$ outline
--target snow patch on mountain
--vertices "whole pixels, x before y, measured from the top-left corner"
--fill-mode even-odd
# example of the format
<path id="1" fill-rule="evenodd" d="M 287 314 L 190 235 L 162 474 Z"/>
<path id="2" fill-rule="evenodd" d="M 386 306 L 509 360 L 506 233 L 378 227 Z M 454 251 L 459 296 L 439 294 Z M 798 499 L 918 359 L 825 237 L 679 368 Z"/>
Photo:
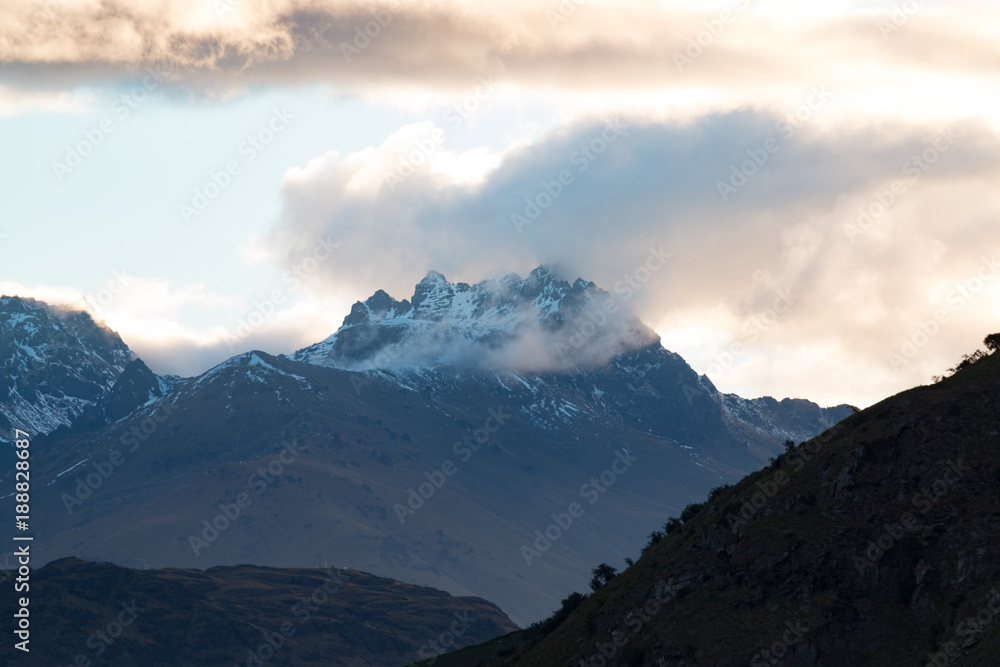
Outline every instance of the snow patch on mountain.
<path id="1" fill-rule="evenodd" d="M 268 356 L 263 352 L 251 351 L 233 357 L 219 364 L 191 381 L 189 390 L 205 383 L 211 383 L 221 378 L 229 380 L 232 385 L 232 372 L 243 373 L 249 380 L 271 387 L 276 376 L 292 378 L 307 388 L 311 386 L 306 377 L 283 370 L 264 360 L 261 355 Z M 273 387 L 280 397 L 280 390 L 277 386 Z"/>
<path id="2" fill-rule="evenodd" d="M 450 366 L 464 369 L 539 372 L 573 371 L 603 365 L 618 355 L 658 343 L 658 337 L 626 308 L 629 295 L 616 297 L 579 278 L 569 283 L 551 267 L 543 266 L 532 271 L 526 279 L 512 273 L 498 280 L 486 280 L 474 285 L 448 282 L 442 274 L 432 271 L 417 285 L 411 300 L 397 301 L 381 290 L 363 302 L 356 302 L 339 330 L 324 341 L 294 353 L 290 358 L 326 367 L 356 370 Z"/>
<path id="3" fill-rule="evenodd" d="M 68 425 L 109 391 L 134 355 L 116 334 L 101 323 L 95 322 L 88 313 L 56 307 L 28 298 L 3 295 L 0 299 L 0 438 L 10 439 L 18 427 L 34 435 L 49 432 L 60 426 Z"/>

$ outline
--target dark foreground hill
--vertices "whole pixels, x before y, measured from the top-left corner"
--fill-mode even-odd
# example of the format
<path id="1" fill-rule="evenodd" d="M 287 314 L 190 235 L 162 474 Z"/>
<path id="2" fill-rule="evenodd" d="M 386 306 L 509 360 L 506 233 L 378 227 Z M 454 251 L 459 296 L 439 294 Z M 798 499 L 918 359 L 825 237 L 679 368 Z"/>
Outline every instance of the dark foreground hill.
<path id="1" fill-rule="evenodd" d="M 522 665 L 622 665 L 676 667 L 696 665 L 878 666 L 994 666 L 1000 661 L 1000 354 L 996 353 L 936 385 L 911 389 L 854 415 L 821 436 L 796 446 L 772 465 L 716 495 L 680 528 L 650 548 L 638 562 L 577 605 L 570 604 L 548 623 L 441 658 L 439 667 Z"/>
<path id="2" fill-rule="evenodd" d="M 3 664 L 12 666 L 113 665 L 117 667 L 309 665 L 336 666 L 395 666 L 438 653 L 440 643 L 463 646 L 492 638 L 516 627 L 498 607 L 479 598 L 453 597 L 441 591 L 405 584 L 349 569 L 279 569 L 244 565 L 198 570 L 172 569 L 142 571 L 70 558 L 51 563 L 31 574 L 30 615 L 32 632 L 27 654 L 15 649 L 9 636 L 0 647 Z M 3 595 L 0 605 L 4 618 L 11 619 L 15 611 L 13 595 Z"/>

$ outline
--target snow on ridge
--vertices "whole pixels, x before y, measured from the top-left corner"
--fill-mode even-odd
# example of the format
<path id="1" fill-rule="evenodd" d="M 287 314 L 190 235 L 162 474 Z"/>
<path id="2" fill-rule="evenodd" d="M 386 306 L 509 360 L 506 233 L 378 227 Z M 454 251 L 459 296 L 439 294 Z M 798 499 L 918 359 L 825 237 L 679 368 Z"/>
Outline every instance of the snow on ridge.
<path id="1" fill-rule="evenodd" d="M 350 371 L 430 365 L 489 370 L 541 372 L 608 363 L 616 354 L 645 347 L 656 339 L 654 333 L 625 311 L 610 315 L 602 310 L 608 294 L 582 278 L 572 282 L 561 279 L 548 267 L 540 267 L 523 279 L 512 273 L 499 280 L 485 280 L 473 285 L 448 282 L 441 274 L 431 271 L 416 287 L 411 301 L 397 301 L 381 290 L 363 302 L 356 302 L 335 335 L 286 356 L 293 360 Z M 582 330 L 581 343 L 569 340 Z"/>
<path id="2" fill-rule="evenodd" d="M 214 367 L 195 379 L 188 387 L 192 389 L 207 381 L 215 378 L 224 371 L 231 368 L 240 368 L 245 367 L 247 376 L 251 380 L 267 384 L 267 375 L 276 374 L 290 377 L 304 384 L 308 387 L 311 386 L 305 377 L 282 370 L 265 361 L 254 350 L 230 358 Z"/>
<path id="3" fill-rule="evenodd" d="M 227 359 L 196 378 L 191 386 L 192 388 L 200 385 L 204 382 L 214 377 L 226 369 L 239 364 L 239 361 L 247 357 L 251 353 L 244 353 Z"/>
<path id="4" fill-rule="evenodd" d="M 109 391 L 132 358 L 132 353 L 120 339 L 86 313 L 58 308 L 33 299 L 8 296 L 0 299 L 0 348 L 3 352 L 0 371 L 0 412 L 14 425 L 35 434 L 48 433 L 59 427 L 68 425 L 95 402 L 93 398 Z M 78 392 L 89 398 L 72 395 L 80 384 L 88 387 Z"/>
<path id="5" fill-rule="evenodd" d="M 65 474 L 75 469 L 84 464 L 90 460 L 89 456 L 88 458 L 83 460 L 64 471 L 56 475 L 56 478 L 60 477 Z"/>

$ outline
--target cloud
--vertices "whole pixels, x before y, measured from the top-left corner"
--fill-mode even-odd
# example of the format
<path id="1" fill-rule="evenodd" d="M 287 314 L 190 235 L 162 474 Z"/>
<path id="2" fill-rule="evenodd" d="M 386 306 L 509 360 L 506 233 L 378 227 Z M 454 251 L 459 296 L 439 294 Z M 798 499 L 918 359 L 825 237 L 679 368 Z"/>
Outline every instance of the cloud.
<path id="1" fill-rule="evenodd" d="M 275 354 L 291 352 L 325 337 L 339 326 L 346 304 L 338 298 L 309 298 L 304 294 L 281 292 L 281 302 L 215 293 L 200 284 L 174 286 L 165 280 L 139 277 L 115 272 L 115 277 L 102 287 L 85 294 L 72 287 L 28 285 L 13 281 L 0 281 L 0 294 L 37 298 L 50 304 L 86 311 L 118 333 L 126 344 L 156 373 L 195 376 L 234 355 L 261 348 Z M 216 323 L 201 326 L 184 322 L 197 319 Z M 209 318 L 191 317 L 199 313 L 211 313 Z"/>
<path id="2" fill-rule="evenodd" d="M 323 2 L 316 0 L 163 0 L 140 3 L 49 0 L 42 10 L 23 2 L 0 9 L 0 58 L 5 64 L 5 77 L 21 86 L 72 85 L 132 75 L 146 67 L 167 68 L 175 82 L 211 93 L 263 83 L 281 86 L 321 82 L 358 94 L 396 97 L 466 89 L 487 74 L 533 96 L 559 96 L 571 106 L 642 108 L 650 113 L 731 110 L 746 105 L 777 107 L 790 106 L 806 83 L 823 83 L 840 92 L 844 104 L 867 113 L 900 114 L 995 113 L 997 102 L 995 61 L 1000 53 L 1000 7 L 971 1 L 951 7 L 921 3 L 916 11 L 901 14 L 890 2 L 865 11 L 843 1 L 821 9 L 778 2 L 736 0 L 694 9 L 687 3 L 549 2 Z"/>
<path id="3" fill-rule="evenodd" d="M 422 366 L 452 366 L 465 369 L 528 372 L 570 372 L 600 368 L 618 356 L 640 349 L 658 341 L 657 335 L 634 316 L 628 304 L 630 294 L 611 294 L 586 281 L 568 279 L 557 266 L 538 267 L 523 279 L 511 273 L 498 280 L 485 280 L 475 285 L 447 283 L 445 277 L 432 271 L 417 285 L 410 301 L 394 301 L 382 290 L 361 304 L 356 304 L 332 343 L 328 341 L 305 354 L 306 359 L 350 370 Z M 668 257 L 657 256 L 651 266 L 660 267 Z"/>
<path id="4" fill-rule="evenodd" d="M 256 349 L 275 354 L 289 353 L 316 342 L 317 337 L 333 331 L 339 324 L 337 315 L 342 312 L 343 304 L 330 305 L 328 301 L 294 304 L 280 307 L 260 320 L 258 326 L 247 326 L 247 318 L 257 311 L 251 302 L 242 314 L 228 319 L 225 325 L 217 325 L 201 328 L 183 325 L 171 317 L 125 314 L 109 317 L 106 321 L 155 373 L 188 376 L 198 375 L 234 355 Z"/>
<path id="5" fill-rule="evenodd" d="M 231 356 L 255 349 L 266 350 L 273 354 L 288 353 L 315 342 L 318 337 L 325 337 L 338 326 L 346 304 L 338 298 L 311 298 L 284 288 L 273 290 L 263 297 L 240 294 L 233 295 L 216 293 L 199 284 L 174 287 L 164 280 L 132 277 L 127 287 L 115 293 L 106 306 L 96 308 L 96 314 L 121 335 L 124 341 L 157 373 L 187 376 L 198 375 Z M 208 325 L 183 324 L 184 321 L 213 322 Z"/>
<path id="6" fill-rule="evenodd" d="M 63 92 L 48 92 L 28 91 L 0 85 L 0 117 L 16 116 L 24 113 L 35 112 L 78 113 L 88 110 L 94 103 L 93 96 L 86 94 Z"/>
<path id="7" fill-rule="evenodd" d="M 52 305 L 72 308 L 78 310 L 87 310 L 88 308 L 82 294 L 74 288 L 55 286 L 27 286 L 19 282 L 6 280 L 8 281 L 0 281 L 0 295 L 25 297 L 34 298 Z"/>
<path id="8" fill-rule="evenodd" d="M 908 125 L 830 129 L 750 111 L 709 116 L 699 122 L 666 124 L 624 119 L 618 125 L 583 123 L 551 133 L 535 144 L 507 149 L 471 180 L 436 169 L 438 162 L 456 157 L 440 146 L 419 165 L 412 164 L 415 147 L 435 126 L 406 127 L 379 146 L 345 156 L 331 153 L 287 174 L 283 185 L 284 211 L 269 240 L 278 260 L 287 265 L 302 260 L 293 247 L 303 239 L 326 235 L 340 244 L 343 260 L 324 265 L 316 279 L 364 295 L 379 288 L 406 295 L 414 277 L 431 268 L 468 283 L 555 262 L 609 290 L 628 277 L 636 280 L 651 248 L 664 248 L 674 254 L 664 269 L 646 277 L 636 295 L 640 313 L 672 346 L 672 330 L 686 347 L 677 350 L 703 372 L 714 365 L 714 378 L 723 390 L 744 389 L 756 378 L 774 378 L 810 397 L 837 399 L 819 386 L 824 372 L 839 378 L 840 399 L 862 402 L 930 378 L 970 344 L 969 333 L 995 328 L 988 311 L 999 303 L 1000 278 L 993 278 L 959 309 L 947 302 L 953 286 L 974 276 L 991 243 L 1000 201 L 991 185 L 998 175 L 1000 142 L 992 128 L 971 122 L 947 128 Z M 951 309 L 951 321 L 903 365 L 891 363 L 903 340 L 942 307 Z M 735 342 L 745 348 L 731 363 L 718 363 L 719 354 Z M 782 293 L 794 295 L 772 322 L 772 312 Z"/>

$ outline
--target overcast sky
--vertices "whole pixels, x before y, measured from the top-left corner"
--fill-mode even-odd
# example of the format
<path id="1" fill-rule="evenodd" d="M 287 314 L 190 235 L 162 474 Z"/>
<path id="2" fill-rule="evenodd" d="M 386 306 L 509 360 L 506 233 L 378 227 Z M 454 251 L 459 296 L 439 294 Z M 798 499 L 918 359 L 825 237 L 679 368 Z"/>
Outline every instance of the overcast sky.
<path id="1" fill-rule="evenodd" d="M 554 263 L 609 290 L 626 276 L 638 282 L 638 312 L 664 342 L 724 391 L 866 405 L 939 374 L 1000 327 L 1000 7 L 995 2 L 730 0 L 719 2 L 334 2 L 319 0 L 41 0 L 0 5 L 0 292 L 89 307 L 158 372 L 192 375 L 249 348 L 286 353 L 330 336 L 355 302 L 382 288 L 401 300 L 431 268 L 453 281 L 475 282 Z M 671 256 L 652 274 L 643 268 L 653 250 Z"/>

